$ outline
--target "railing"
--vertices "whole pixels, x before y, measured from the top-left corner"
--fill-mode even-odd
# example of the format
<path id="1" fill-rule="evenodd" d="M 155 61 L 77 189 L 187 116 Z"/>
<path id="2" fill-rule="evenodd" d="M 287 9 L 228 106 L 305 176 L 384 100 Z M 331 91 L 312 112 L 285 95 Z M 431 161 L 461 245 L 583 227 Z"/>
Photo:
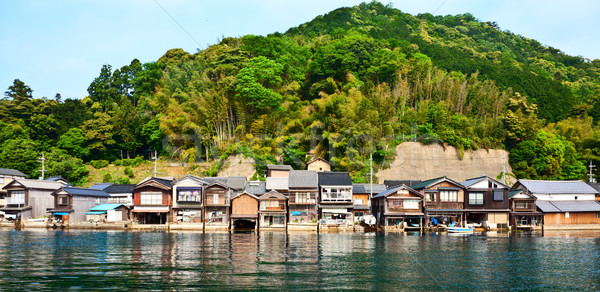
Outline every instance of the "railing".
<path id="1" fill-rule="evenodd" d="M 10 197 L 6 197 L 5 204 L 8 205 L 25 205 L 25 201 L 24 198 L 18 198 Z"/>

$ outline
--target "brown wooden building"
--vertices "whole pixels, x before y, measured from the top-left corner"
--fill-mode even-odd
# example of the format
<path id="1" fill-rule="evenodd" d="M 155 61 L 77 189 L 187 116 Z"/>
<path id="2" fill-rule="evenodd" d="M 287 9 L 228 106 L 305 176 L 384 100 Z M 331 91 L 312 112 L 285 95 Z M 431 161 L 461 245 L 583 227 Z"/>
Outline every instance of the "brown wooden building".
<path id="1" fill-rule="evenodd" d="M 133 212 L 134 221 L 140 224 L 164 224 L 168 222 L 173 222 L 174 217 L 171 210 L 172 202 L 172 180 L 162 178 L 152 177 L 141 182 L 134 187 L 133 199 L 134 203 L 132 214 Z"/>
<path id="2" fill-rule="evenodd" d="M 461 183 L 465 188 L 465 215 L 467 223 L 475 227 L 491 228 L 492 229 L 501 228 L 508 229 L 510 206 L 508 196 L 509 187 L 499 181 L 487 176 L 482 176 L 469 179 Z"/>
<path id="3" fill-rule="evenodd" d="M 258 220 L 259 198 L 251 194 L 245 192 L 235 196 L 231 200 L 231 205 L 230 226 L 234 229 L 258 229 Z"/>
<path id="4" fill-rule="evenodd" d="M 543 220 L 543 214 L 537 210 L 536 202 L 537 198 L 523 190 L 517 189 L 509 191 L 509 202 L 511 211 L 509 220 L 511 228 L 516 229 L 530 229 L 541 228 Z"/>
<path id="5" fill-rule="evenodd" d="M 53 208 L 47 212 L 50 213 L 56 218 L 61 220 L 64 222 L 79 223 L 85 221 L 86 215 L 90 208 L 102 204 L 106 204 L 110 195 L 102 190 L 73 187 L 64 187 L 52 193 L 54 204 Z"/>
<path id="6" fill-rule="evenodd" d="M 259 228 L 276 228 L 287 229 L 287 197 L 280 193 L 276 191 L 271 191 L 264 194 L 259 197 Z"/>
<path id="7" fill-rule="evenodd" d="M 377 225 L 384 227 L 386 230 L 397 229 L 403 230 L 408 229 L 420 229 L 423 225 L 424 221 L 423 204 L 424 195 L 421 193 L 405 185 L 402 185 L 385 191 L 373 196 L 371 205 L 373 213 L 376 219 Z"/>
<path id="8" fill-rule="evenodd" d="M 434 223 L 447 225 L 453 223 L 465 226 L 464 207 L 464 187 L 459 183 L 444 176 L 437 178 L 427 180 L 413 186 L 412 188 L 420 193 L 424 196 L 424 206 L 426 219 L 426 223 L 429 227 Z"/>
<path id="9" fill-rule="evenodd" d="M 213 226 L 228 227 L 230 215 L 231 189 L 226 184 L 216 181 L 204 187 L 204 219 L 205 227 L 209 225 Z"/>
<path id="10" fill-rule="evenodd" d="M 294 170 L 290 172 L 289 181 L 289 195 L 288 206 L 290 215 L 288 220 L 290 224 L 311 224 L 316 225 L 318 217 L 317 201 L 318 193 L 318 179 L 317 172 L 313 170 Z"/>

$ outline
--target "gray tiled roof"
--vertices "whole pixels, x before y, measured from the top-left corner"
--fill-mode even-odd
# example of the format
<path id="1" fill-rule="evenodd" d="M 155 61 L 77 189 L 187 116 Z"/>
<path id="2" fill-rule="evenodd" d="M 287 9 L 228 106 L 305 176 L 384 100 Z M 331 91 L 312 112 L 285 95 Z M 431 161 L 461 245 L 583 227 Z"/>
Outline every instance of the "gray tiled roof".
<path id="1" fill-rule="evenodd" d="M 210 184 L 217 182 L 224 184 L 226 184 L 228 178 L 226 177 L 204 177 L 203 180 Z"/>
<path id="2" fill-rule="evenodd" d="M 22 185 L 26 188 L 31 189 L 40 189 L 53 190 L 57 190 L 64 186 L 64 185 L 58 182 L 42 180 L 22 179 L 17 179 L 16 182 Z M 8 186 L 6 184 L 5 188 Z"/>
<path id="3" fill-rule="evenodd" d="M 245 187 L 247 179 L 245 176 L 231 176 L 227 178 L 226 183 L 228 185 L 233 189 L 238 190 L 243 190 Z"/>
<path id="4" fill-rule="evenodd" d="M 15 176 L 19 176 L 25 178 L 28 176 L 24 174 L 18 170 L 14 169 L 12 169 L 0 168 L 0 175 Z"/>
<path id="5" fill-rule="evenodd" d="M 112 185 L 112 183 L 97 183 L 89 187 L 90 189 L 103 190 L 104 190 Z"/>
<path id="6" fill-rule="evenodd" d="M 414 194 L 418 195 L 422 197 L 422 194 L 421 194 L 415 190 L 406 185 L 402 185 L 384 191 L 377 194 L 372 197 L 375 198 L 384 197 L 394 193 L 400 190 L 405 189 Z"/>
<path id="7" fill-rule="evenodd" d="M 266 193 L 266 182 L 264 181 L 248 181 L 246 185 L 245 191 L 249 193 L 254 195 L 259 196 Z"/>
<path id="8" fill-rule="evenodd" d="M 584 182 L 580 180 L 574 181 L 557 181 L 535 180 L 519 180 L 518 183 L 522 184 L 529 191 L 534 194 L 598 194 L 598 191 Z"/>
<path id="9" fill-rule="evenodd" d="M 134 184 L 114 184 L 109 187 L 103 190 L 106 192 L 110 194 L 116 194 L 129 193 L 133 193 L 133 190 L 136 185 Z"/>
<path id="10" fill-rule="evenodd" d="M 571 200 L 567 201 L 537 201 L 537 205 L 542 211 L 546 213 L 561 212 L 600 212 L 600 204 L 595 201 L 584 201 Z"/>
<path id="11" fill-rule="evenodd" d="M 289 165 L 268 165 L 266 166 L 267 170 L 286 170 L 290 171 L 294 169 Z"/>
<path id="12" fill-rule="evenodd" d="M 421 180 L 384 180 L 384 184 L 388 189 L 391 188 L 404 185 L 411 187 L 417 184 L 421 183 Z"/>
<path id="13" fill-rule="evenodd" d="M 367 194 L 371 193 L 371 184 L 353 184 L 353 193 L 363 194 Z M 373 189 L 372 194 L 377 194 L 386 191 L 387 189 L 384 184 L 374 184 L 372 185 Z"/>
<path id="14" fill-rule="evenodd" d="M 266 189 L 269 190 L 288 190 L 289 188 L 289 178 L 287 177 L 267 177 L 266 180 Z"/>
<path id="15" fill-rule="evenodd" d="M 289 188 L 318 188 L 318 176 L 316 171 L 312 170 L 291 170 L 289 176 Z"/>
<path id="16" fill-rule="evenodd" d="M 352 184 L 349 173 L 347 172 L 320 172 L 319 174 L 318 172 L 319 185 L 326 186 L 351 186 Z"/>
<path id="17" fill-rule="evenodd" d="M 110 195 L 106 192 L 102 190 L 90 189 L 86 188 L 70 187 L 63 187 L 62 189 L 67 192 L 73 196 L 78 196 L 99 197 L 110 197 Z"/>

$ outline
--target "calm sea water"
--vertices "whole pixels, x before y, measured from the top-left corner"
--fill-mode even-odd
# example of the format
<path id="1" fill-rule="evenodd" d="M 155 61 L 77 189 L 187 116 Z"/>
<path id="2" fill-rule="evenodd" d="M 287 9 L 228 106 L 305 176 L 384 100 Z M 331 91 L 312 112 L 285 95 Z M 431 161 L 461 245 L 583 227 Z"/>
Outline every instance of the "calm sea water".
<path id="1" fill-rule="evenodd" d="M 523 234 L 478 234 L 467 236 L 452 236 L 441 234 L 412 235 L 392 234 L 381 235 L 371 234 L 262 233 L 203 233 L 51 231 L 41 230 L 22 231 L 2 230 L 0 234 L 0 290 L 78 289 L 82 290 L 119 289 L 189 290 L 194 289 L 308 290 L 321 289 L 376 290 L 505 290 L 509 289 L 536 290 L 600 290 L 600 233 L 561 233 L 538 235 Z"/>

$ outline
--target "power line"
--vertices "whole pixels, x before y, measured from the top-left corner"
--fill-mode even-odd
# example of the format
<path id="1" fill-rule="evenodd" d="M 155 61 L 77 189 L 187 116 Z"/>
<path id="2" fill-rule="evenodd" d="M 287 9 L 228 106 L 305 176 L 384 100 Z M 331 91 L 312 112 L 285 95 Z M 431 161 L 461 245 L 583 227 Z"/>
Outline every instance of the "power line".
<path id="1" fill-rule="evenodd" d="M 444 0 L 433 12 L 432 14 L 434 14 L 449 0 Z"/>
<path id="2" fill-rule="evenodd" d="M 189 38 L 193 40 L 198 46 L 198 48 L 201 48 L 202 47 L 199 43 L 183 26 L 157 1 L 159 0 L 154 0 L 154 1 L 158 7 L 162 9 L 165 14 L 171 18 L 180 28 L 183 31 L 187 34 Z"/>

